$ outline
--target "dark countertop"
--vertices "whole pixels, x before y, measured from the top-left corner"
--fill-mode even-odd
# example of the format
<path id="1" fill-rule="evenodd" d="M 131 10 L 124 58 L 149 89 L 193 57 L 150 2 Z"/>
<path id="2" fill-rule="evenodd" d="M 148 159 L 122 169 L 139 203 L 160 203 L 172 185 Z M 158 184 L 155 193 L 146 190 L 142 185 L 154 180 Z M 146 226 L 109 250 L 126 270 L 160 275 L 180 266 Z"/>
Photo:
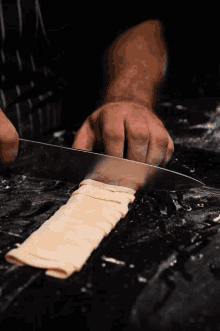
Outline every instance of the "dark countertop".
<path id="1" fill-rule="evenodd" d="M 0 297 L 1 325 L 7 327 L 17 325 L 17 330 L 38 330 L 66 325 L 79 325 L 84 331 L 103 328 L 107 331 L 127 330 L 193 330 L 202 329 L 206 331 L 220 329 L 220 316 L 218 307 L 220 288 L 219 277 L 220 217 L 220 156 L 218 152 L 218 109 L 208 110 L 203 124 L 211 123 L 212 128 L 191 128 L 202 124 L 199 109 L 182 109 L 182 114 L 175 115 L 176 108 L 169 104 L 170 116 L 165 118 L 166 125 L 175 143 L 175 151 L 167 168 L 190 176 L 215 189 L 201 188 L 178 192 L 162 192 L 136 193 L 136 198 L 125 218 L 121 219 L 109 235 L 103 240 L 84 265 L 81 271 L 74 274 L 66 280 L 59 280 L 45 275 L 42 269 L 12 265 L 4 259 L 6 252 L 22 242 L 63 204 L 67 201 L 71 193 L 76 187 L 70 184 L 57 183 L 26 178 L 7 178 L 6 174 L 1 174 L 0 181 L 1 206 L 0 213 Z M 70 146 L 71 133 L 62 132 L 47 138 L 49 143 Z"/>

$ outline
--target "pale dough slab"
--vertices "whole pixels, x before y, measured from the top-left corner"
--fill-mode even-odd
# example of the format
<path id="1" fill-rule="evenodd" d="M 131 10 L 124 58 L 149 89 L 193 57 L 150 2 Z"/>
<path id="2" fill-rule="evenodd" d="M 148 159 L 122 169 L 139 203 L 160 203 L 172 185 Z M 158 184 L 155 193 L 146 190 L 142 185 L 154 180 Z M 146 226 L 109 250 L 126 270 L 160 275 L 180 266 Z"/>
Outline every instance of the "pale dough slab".
<path id="1" fill-rule="evenodd" d="M 88 179 L 84 180 L 79 184 L 79 186 L 86 185 L 88 186 L 91 185 L 94 187 L 98 187 L 98 188 L 107 190 L 111 191 L 118 192 L 128 193 L 133 195 L 137 192 L 135 190 L 130 188 L 119 186 L 111 185 L 99 182 L 94 180 Z"/>
<path id="2" fill-rule="evenodd" d="M 77 212 L 74 213 L 74 220 L 75 224 L 85 224 L 93 226 L 103 230 L 106 237 L 109 233 L 114 227 L 115 226 L 108 221 L 107 220 L 103 221 L 99 221 L 99 219 L 94 218 L 89 215 L 88 219 L 86 216 L 86 211 L 84 211 L 84 216 L 85 216 L 82 220 L 82 213 L 78 212 L 80 213 L 79 217 L 77 217 Z M 61 207 L 57 213 L 63 211 L 65 211 L 65 215 L 68 214 L 73 217 L 72 210 L 69 211 L 67 205 L 65 205 Z"/>
<path id="3" fill-rule="evenodd" d="M 34 267 L 43 268 L 47 269 L 45 274 L 59 278 L 67 278 L 74 272 L 80 270 L 92 252 L 109 233 L 121 218 L 125 216 L 128 211 L 128 205 L 134 201 L 136 191 L 125 187 L 121 187 L 105 184 L 89 179 L 81 182 L 78 189 L 72 195 L 66 204 L 63 206 L 37 230 L 17 248 L 13 249 L 7 253 L 5 257 L 8 262 L 20 265 L 30 265 Z"/>

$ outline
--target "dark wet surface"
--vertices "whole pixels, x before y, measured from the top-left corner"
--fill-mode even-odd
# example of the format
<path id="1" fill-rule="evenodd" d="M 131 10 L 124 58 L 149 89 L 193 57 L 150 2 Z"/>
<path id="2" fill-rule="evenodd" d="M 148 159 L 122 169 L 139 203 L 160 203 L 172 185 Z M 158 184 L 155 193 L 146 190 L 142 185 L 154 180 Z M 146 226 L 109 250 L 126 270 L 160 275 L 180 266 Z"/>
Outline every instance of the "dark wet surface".
<path id="1" fill-rule="evenodd" d="M 1 326 L 7 328 L 16 324 L 18 330 L 41 330 L 61 326 L 93 330 L 101 329 L 117 331 L 122 330 L 190 330 L 220 330 L 219 298 L 220 290 L 220 264 L 219 260 L 220 244 L 220 155 L 215 151 L 210 151 L 176 143 L 174 156 L 166 168 L 185 174 L 201 181 L 212 189 L 200 188 L 177 192 L 137 192 L 135 200 L 125 218 L 120 221 L 108 236 L 103 240 L 84 265 L 81 271 L 74 274 L 65 281 L 46 276 L 43 269 L 17 266 L 9 263 L 5 260 L 5 254 L 19 243 L 21 243 L 69 199 L 72 191 L 76 189 L 76 185 L 18 176 L 11 177 L 6 173 L 0 175 L 0 296 Z M 48 142 L 65 146 L 65 141 L 55 138 Z"/>

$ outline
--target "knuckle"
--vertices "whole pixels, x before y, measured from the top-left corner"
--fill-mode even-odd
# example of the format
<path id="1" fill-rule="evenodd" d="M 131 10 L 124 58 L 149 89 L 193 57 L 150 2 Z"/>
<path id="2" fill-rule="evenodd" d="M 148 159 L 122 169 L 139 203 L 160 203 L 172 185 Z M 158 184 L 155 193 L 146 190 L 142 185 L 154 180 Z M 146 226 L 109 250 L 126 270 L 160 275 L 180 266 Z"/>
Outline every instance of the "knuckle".
<path id="1" fill-rule="evenodd" d="M 124 136 L 123 133 L 118 130 L 114 127 L 108 127 L 103 130 L 103 134 L 109 139 L 116 141 L 120 141 L 124 140 Z"/>
<path id="2" fill-rule="evenodd" d="M 168 133 L 168 144 L 167 148 L 170 153 L 173 153 L 175 148 L 174 147 L 174 143 L 172 139 Z"/>
<path id="3" fill-rule="evenodd" d="M 173 154 L 175 149 L 174 146 L 174 142 L 173 144 L 172 139 L 170 143 L 168 146 L 168 152 L 171 154 Z"/>
<path id="4" fill-rule="evenodd" d="M 129 132 L 132 139 L 134 140 L 138 140 L 145 141 L 149 139 L 149 135 L 150 135 L 148 126 L 146 125 L 142 125 L 140 126 L 135 128 L 134 125 L 131 129 L 130 132 Z"/>
<path id="5" fill-rule="evenodd" d="M 170 137 L 170 142 L 167 148 L 167 152 L 166 157 L 165 165 L 170 161 L 174 152 L 174 144 L 171 138 Z"/>
<path id="6" fill-rule="evenodd" d="M 160 134 L 155 137 L 156 144 L 162 147 L 163 147 L 167 148 L 169 144 L 169 140 L 166 134 L 164 132 Z"/>
<path id="7" fill-rule="evenodd" d="M 151 132 L 154 140 L 155 140 L 156 144 L 166 148 L 170 150 L 174 150 L 174 145 L 172 140 L 165 128 L 160 126 L 156 126 L 154 127 L 153 127 Z"/>

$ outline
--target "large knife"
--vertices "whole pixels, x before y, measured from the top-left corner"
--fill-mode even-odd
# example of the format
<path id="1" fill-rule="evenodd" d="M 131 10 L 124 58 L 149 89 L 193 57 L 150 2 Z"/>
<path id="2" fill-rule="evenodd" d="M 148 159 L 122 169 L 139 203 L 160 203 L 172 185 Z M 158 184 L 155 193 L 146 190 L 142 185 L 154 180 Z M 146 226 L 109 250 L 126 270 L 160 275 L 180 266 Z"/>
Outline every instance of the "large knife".
<path id="1" fill-rule="evenodd" d="M 19 153 L 17 159 L 12 163 L 2 165 L 4 170 L 22 175 L 71 182 L 80 186 L 65 204 L 23 243 L 6 254 L 6 260 L 11 263 L 16 263 L 20 265 L 29 265 L 46 269 L 46 275 L 58 278 L 67 278 L 74 272 L 81 269 L 93 250 L 97 248 L 103 237 L 108 235 L 121 218 L 125 216 L 129 209 L 128 204 L 134 201 L 134 194 L 138 189 L 163 190 L 180 190 L 203 185 L 202 183 L 187 176 L 158 167 L 139 162 L 104 155 L 82 150 L 62 147 L 20 139 L 19 144 Z M 114 185 L 110 190 L 108 186 L 101 183 Z M 93 179 L 86 183 L 83 179 Z M 126 190 L 125 186 L 136 191 Z M 115 185 L 120 187 L 116 189 Z"/>
<path id="2" fill-rule="evenodd" d="M 14 162 L 5 164 L 0 163 L 0 171 L 9 171 L 15 174 L 59 181 L 70 182 L 78 185 L 83 179 L 91 179 L 109 184 L 128 187 L 137 191 L 138 189 L 163 191 L 167 190 L 171 191 L 184 190 L 202 186 L 205 184 L 188 176 L 163 168 L 139 162 L 129 160 L 122 158 L 114 157 L 83 150 L 57 146 L 40 142 L 32 141 L 20 138 L 18 156 Z"/>

